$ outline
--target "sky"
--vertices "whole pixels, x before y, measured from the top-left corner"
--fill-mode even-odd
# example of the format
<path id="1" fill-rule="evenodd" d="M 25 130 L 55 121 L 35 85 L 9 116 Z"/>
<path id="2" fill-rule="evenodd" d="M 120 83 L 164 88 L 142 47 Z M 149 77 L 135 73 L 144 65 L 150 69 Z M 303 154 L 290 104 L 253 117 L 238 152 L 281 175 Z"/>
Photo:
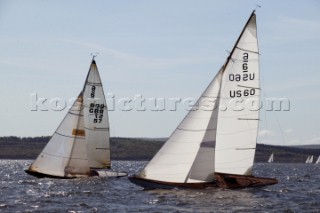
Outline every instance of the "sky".
<path id="1" fill-rule="evenodd" d="M 117 1 L 105 0 L 36 1 L 0 0 L 0 95 L 1 99 L 0 118 L 0 136 L 19 136 L 23 137 L 52 135 L 67 112 L 67 106 L 81 91 L 93 54 L 99 53 L 96 59 L 106 95 L 108 99 L 111 136 L 122 137 L 168 137 L 187 113 L 185 101 L 175 105 L 173 100 L 180 98 L 184 100 L 197 99 L 218 71 L 228 55 L 252 11 L 256 8 L 260 57 L 262 100 L 269 98 L 283 98 L 290 107 L 279 111 L 262 109 L 258 143 L 286 145 L 320 144 L 320 72 L 319 68 L 320 44 L 320 3 L 316 0 L 287 0 L 281 1 L 271 0 L 265 1 L 251 0 L 245 1 L 231 0 L 227 1 L 209 0 L 121 0 Z M 136 100 L 145 98 L 145 108 L 135 105 L 126 108 L 123 104 L 126 99 Z M 166 108 L 160 111 L 152 108 L 154 99 L 165 100 Z M 60 108 L 53 104 L 59 99 Z M 43 99 L 47 100 L 42 104 Z"/>

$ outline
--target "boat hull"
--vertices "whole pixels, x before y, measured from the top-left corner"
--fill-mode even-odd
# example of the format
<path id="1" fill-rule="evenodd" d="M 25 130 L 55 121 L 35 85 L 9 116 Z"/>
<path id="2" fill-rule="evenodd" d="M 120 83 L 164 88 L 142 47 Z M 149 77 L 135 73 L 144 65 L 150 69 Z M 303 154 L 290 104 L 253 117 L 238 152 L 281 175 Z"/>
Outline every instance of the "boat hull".
<path id="1" fill-rule="evenodd" d="M 261 187 L 269 185 L 277 184 L 279 182 L 273 178 L 267 178 L 250 176 L 236 175 L 217 173 L 215 173 L 215 182 L 193 183 L 182 183 L 168 182 L 146 179 L 142 178 L 136 175 L 129 176 L 128 179 L 133 183 L 142 187 L 146 190 L 155 189 L 164 189 L 183 188 L 187 188 L 202 189 L 210 187 L 229 189 L 233 189 L 251 187 Z"/>
<path id="2" fill-rule="evenodd" d="M 219 188 L 232 189 L 240 188 L 253 187 L 261 187 L 269 185 L 277 184 L 278 183 L 277 179 L 271 178 L 258 177 L 241 175 L 236 175 L 220 173 L 215 173 L 215 177 L 217 185 Z"/>
<path id="3" fill-rule="evenodd" d="M 110 171 L 106 170 L 91 170 L 90 174 L 89 175 L 85 175 L 77 176 L 79 175 L 69 176 L 56 176 L 42 173 L 35 171 L 29 170 L 25 170 L 26 173 L 35 177 L 40 178 L 47 178 L 66 179 L 70 179 L 77 178 L 90 177 L 95 176 L 108 178 L 115 177 L 123 177 L 127 176 L 127 173 L 123 172 Z"/>
<path id="4" fill-rule="evenodd" d="M 183 183 L 167 182 L 154 180 L 146 179 L 140 177 L 136 175 L 133 175 L 128 177 L 128 179 L 133 183 L 142 187 L 146 190 L 157 189 L 164 189 L 183 188 L 187 188 L 202 189 L 210 187 L 216 187 L 216 186 L 215 182 L 195 183 Z"/>

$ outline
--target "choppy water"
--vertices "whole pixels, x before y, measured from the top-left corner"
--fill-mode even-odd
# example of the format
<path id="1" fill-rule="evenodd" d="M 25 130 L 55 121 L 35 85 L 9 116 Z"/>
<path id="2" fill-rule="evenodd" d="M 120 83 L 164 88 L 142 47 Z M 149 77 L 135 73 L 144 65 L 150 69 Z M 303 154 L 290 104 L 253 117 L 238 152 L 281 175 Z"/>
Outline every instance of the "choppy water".
<path id="1" fill-rule="evenodd" d="M 110 179 L 94 177 L 83 179 L 38 179 L 26 174 L 23 170 L 32 162 L 24 160 L 0 160 L 0 212 L 167 212 L 282 212 L 320 212 L 320 165 L 296 164 L 255 164 L 255 175 L 269 177 L 274 176 L 279 180 L 279 184 L 262 188 L 255 189 L 227 190 L 214 188 L 202 190 L 156 190 L 144 191 L 139 187 L 129 182 L 127 178 Z M 128 161 L 113 162 L 113 168 L 133 174 L 142 168 L 146 162 Z"/>

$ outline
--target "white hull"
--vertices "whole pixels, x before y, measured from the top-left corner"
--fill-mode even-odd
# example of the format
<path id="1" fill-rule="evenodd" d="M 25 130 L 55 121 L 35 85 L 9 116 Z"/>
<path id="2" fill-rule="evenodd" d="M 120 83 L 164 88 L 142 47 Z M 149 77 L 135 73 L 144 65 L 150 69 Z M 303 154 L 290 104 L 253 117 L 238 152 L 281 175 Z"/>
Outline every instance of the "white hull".
<path id="1" fill-rule="evenodd" d="M 120 172 L 107 170 L 91 170 L 95 175 L 93 176 L 106 177 L 106 178 L 113 177 L 124 177 L 128 175 L 128 174 L 124 172 Z"/>

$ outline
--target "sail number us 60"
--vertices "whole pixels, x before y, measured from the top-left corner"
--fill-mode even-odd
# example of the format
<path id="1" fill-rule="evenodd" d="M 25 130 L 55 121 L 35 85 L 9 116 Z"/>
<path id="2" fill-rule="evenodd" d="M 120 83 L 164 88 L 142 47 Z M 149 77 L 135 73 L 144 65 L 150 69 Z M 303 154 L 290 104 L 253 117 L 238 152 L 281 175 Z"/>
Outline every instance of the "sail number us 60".
<path id="1" fill-rule="evenodd" d="M 247 81 L 254 80 L 255 76 L 255 73 L 249 73 L 248 67 L 249 53 L 245 52 L 243 53 L 242 64 L 242 73 L 240 74 L 229 74 L 229 81 L 234 82 L 234 81 L 238 82 L 243 81 Z M 230 90 L 230 96 L 231 98 L 238 97 L 243 97 L 255 95 L 256 92 L 254 88 L 247 88 L 249 89 L 239 90 Z"/>
<path id="2" fill-rule="evenodd" d="M 240 90 L 233 91 L 235 90 L 231 91 L 230 92 L 230 96 L 231 98 L 238 97 L 243 97 L 243 96 L 245 97 L 255 95 L 255 89 L 253 88 L 250 89 Z"/>

